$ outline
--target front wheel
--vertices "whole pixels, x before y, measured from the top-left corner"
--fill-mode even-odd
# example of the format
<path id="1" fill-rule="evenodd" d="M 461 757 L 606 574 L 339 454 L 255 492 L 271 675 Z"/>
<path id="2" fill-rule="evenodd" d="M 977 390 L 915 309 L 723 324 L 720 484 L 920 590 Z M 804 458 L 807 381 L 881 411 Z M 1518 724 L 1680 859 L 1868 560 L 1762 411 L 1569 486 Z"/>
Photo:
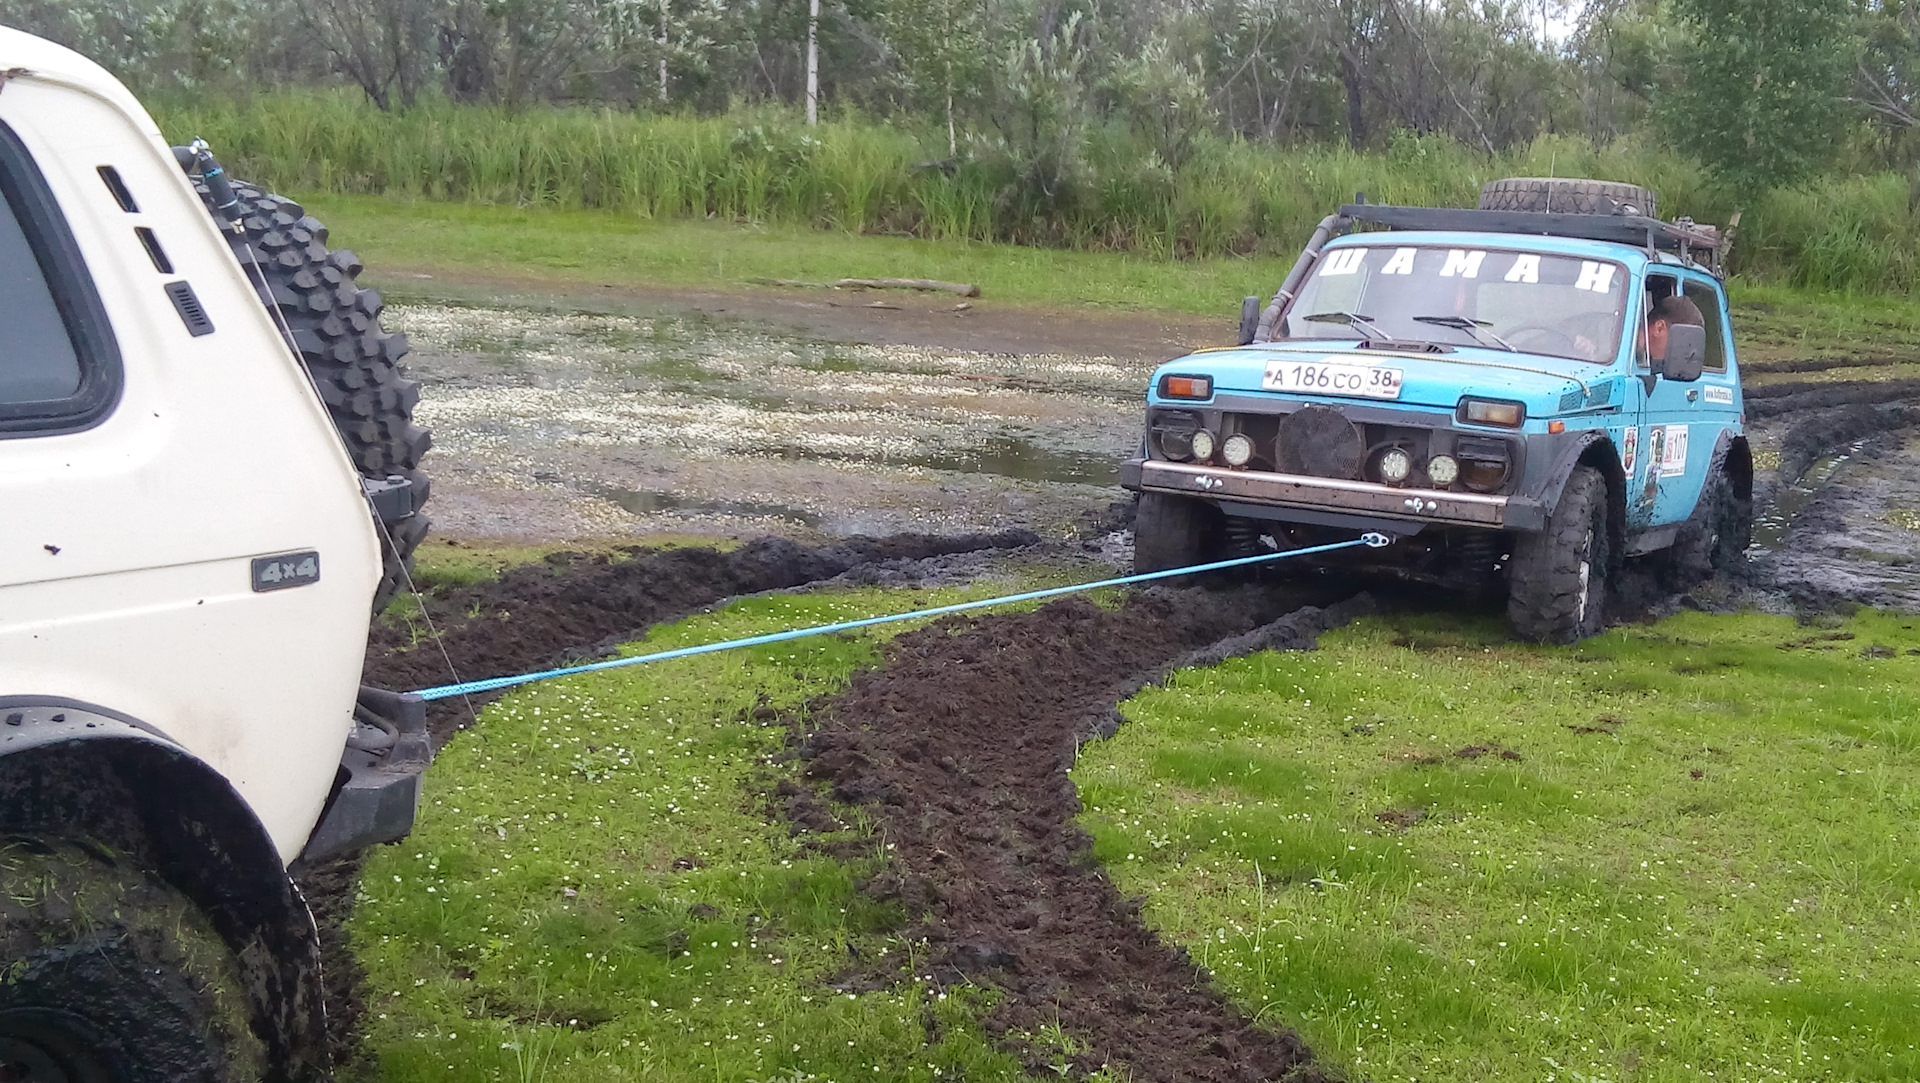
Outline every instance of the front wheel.
<path id="1" fill-rule="evenodd" d="M 64 839 L 0 838 L 0 1079 L 58 1083 L 235 1083 L 260 1080 L 268 1068 L 265 1047 L 252 1030 L 250 1001 L 234 955 L 203 914 L 179 893 L 104 850 Z"/>
<path id="2" fill-rule="evenodd" d="M 1575 468 L 1544 530 L 1517 538 L 1509 567 L 1508 621 L 1517 638 L 1550 643 L 1569 643 L 1597 634 L 1603 626 L 1610 556 L 1607 522 L 1607 489 L 1604 477 L 1592 467 L 1580 466 Z"/>
<path id="3" fill-rule="evenodd" d="M 1141 494 L 1135 518 L 1134 572 L 1140 574 L 1190 567 L 1217 558 L 1223 515 L 1212 505 L 1196 499 L 1149 492 Z"/>

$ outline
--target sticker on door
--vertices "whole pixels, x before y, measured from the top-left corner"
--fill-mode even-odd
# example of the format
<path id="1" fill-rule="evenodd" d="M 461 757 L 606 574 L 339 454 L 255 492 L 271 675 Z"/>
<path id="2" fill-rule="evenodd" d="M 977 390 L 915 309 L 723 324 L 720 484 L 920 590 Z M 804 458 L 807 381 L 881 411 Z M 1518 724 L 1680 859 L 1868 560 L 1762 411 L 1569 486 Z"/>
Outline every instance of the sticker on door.
<path id="1" fill-rule="evenodd" d="M 1623 473 L 1631 477 L 1636 469 L 1639 438 L 1639 426 L 1632 426 L 1625 429 L 1623 434 L 1622 465 Z"/>
<path id="2" fill-rule="evenodd" d="M 1661 477 L 1675 477 L 1683 475 L 1686 471 L 1688 452 L 1688 425 L 1673 425 L 1666 427 L 1664 442 L 1659 467 Z"/>

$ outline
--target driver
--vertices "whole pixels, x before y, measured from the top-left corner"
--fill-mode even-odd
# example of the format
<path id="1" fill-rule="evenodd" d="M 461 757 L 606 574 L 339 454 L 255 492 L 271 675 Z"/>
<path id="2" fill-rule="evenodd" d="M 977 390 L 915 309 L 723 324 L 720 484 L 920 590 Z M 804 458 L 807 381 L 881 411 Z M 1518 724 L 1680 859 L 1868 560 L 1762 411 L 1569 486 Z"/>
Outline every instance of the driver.
<path id="1" fill-rule="evenodd" d="M 1659 299 L 1649 311 L 1646 326 L 1641 329 L 1637 346 L 1654 365 L 1658 365 L 1665 360 L 1671 326 L 1678 324 L 1704 327 L 1704 317 L 1697 304 L 1682 295 L 1675 294 Z"/>

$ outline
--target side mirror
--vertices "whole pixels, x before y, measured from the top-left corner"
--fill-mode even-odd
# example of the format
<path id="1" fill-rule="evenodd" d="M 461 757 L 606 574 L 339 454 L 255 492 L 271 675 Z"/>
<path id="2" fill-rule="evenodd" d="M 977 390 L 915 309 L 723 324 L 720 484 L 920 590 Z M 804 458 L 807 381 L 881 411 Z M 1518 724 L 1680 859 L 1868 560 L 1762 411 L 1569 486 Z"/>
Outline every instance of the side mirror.
<path id="1" fill-rule="evenodd" d="M 1239 338 L 1239 345 L 1248 345 L 1254 342 L 1258 331 L 1258 327 L 1263 308 L 1262 300 L 1256 296 L 1249 296 L 1244 299 L 1240 317 Z"/>
<path id="2" fill-rule="evenodd" d="M 1692 324 L 1670 324 L 1665 358 L 1660 369 L 1664 378 L 1684 382 L 1699 380 L 1703 370 L 1707 346 L 1707 335 L 1704 326 Z"/>

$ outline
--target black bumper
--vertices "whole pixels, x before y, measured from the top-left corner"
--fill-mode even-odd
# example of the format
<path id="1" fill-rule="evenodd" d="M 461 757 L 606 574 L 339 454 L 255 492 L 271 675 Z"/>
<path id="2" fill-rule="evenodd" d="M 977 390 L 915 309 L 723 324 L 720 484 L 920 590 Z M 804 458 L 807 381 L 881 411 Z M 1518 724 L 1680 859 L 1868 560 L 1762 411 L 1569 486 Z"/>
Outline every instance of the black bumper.
<path id="1" fill-rule="evenodd" d="M 1412 524 L 1504 530 L 1535 531 L 1545 528 L 1545 508 L 1529 498 L 1401 488 L 1366 482 L 1194 465 L 1156 460 L 1133 459 L 1121 464 L 1121 485 L 1134 491 L 1166 493 L 1282 510 L 1294 510 L 1308 513 L 1344 515 Z"/>
<path id="2" fill-rule="evenodd" d="M 363 687 L 358 700 L 359 709 L 391 725 L 394 739 L 385 750 L 371 750 L 350 745 L 343 752 L 338 783 L 301 854 L 300 861 L 309 863 L 404 838 L 412 828 L 419 804 L 422 776 L 432 757 L 426 724 L 425 701 L 414 695 Z"/>

